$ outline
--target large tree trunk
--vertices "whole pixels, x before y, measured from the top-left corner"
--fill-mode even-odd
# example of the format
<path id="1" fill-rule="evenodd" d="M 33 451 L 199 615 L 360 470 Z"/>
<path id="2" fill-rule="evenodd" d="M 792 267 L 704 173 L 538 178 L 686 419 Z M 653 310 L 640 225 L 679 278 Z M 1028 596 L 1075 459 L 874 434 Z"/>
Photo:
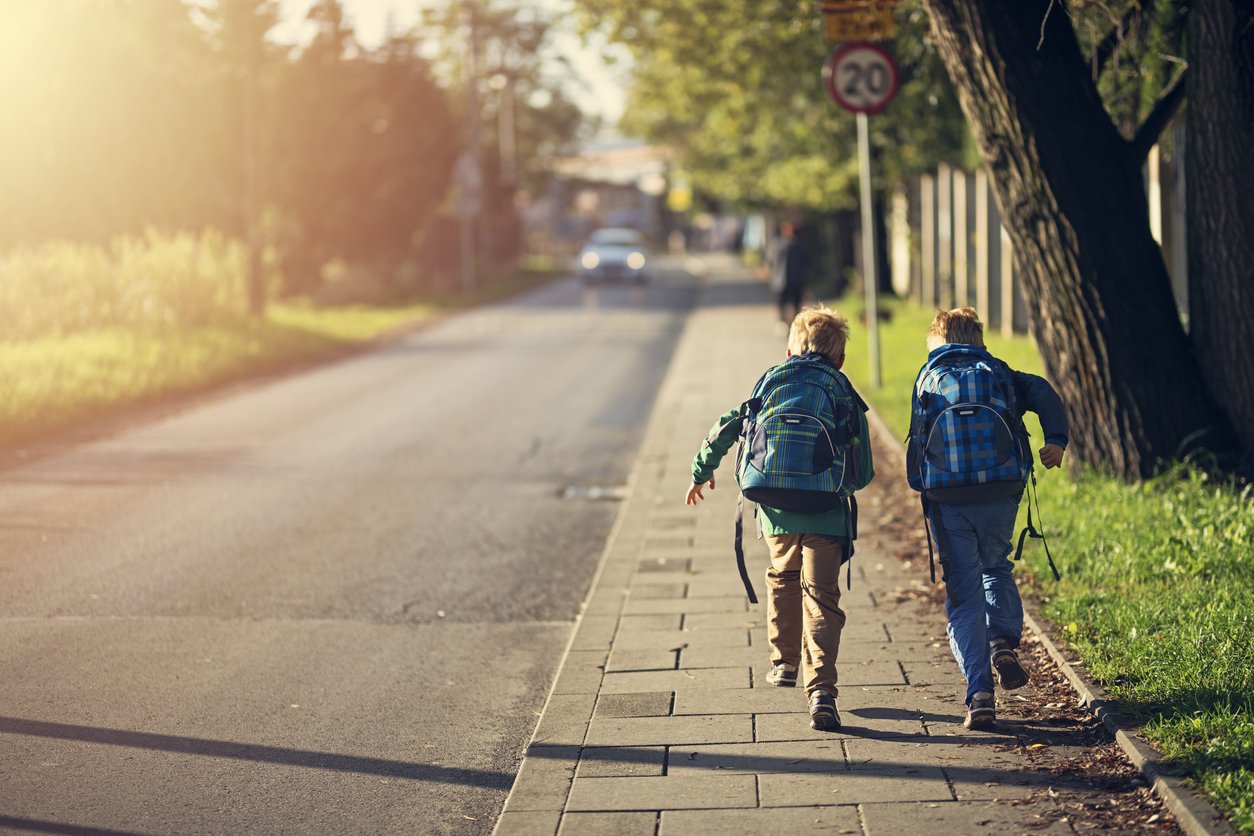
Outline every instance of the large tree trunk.
<path id="1" fill-rule="evenodd" d="M 1177 457 L 1191 444 L 1224 445 L 1227 440 L 1178 317 L 1161 252 L 1151 236 L 1139 162 L 1104 110 L 1062 4 L 1051 0 L 924 0 L 931 17 L 933 35 L 989 170 L 1030 307 L 1032 328 L 1048 372 L 1064 399 L 1071 424 L 1071 449 L 1079 458 L 1131 479 L 1151 474 L 1161 460 Z"/>
<path id="2" fill-rule="evenodd" d="M 1254 346 L 1254 19 L 1254 3 L 1249 0 L 1194 0 L 1190 8 L 1188 26 L 1189 78 L 1186 149 L 1190 302 L 1190 333 L 1206 381 L 1245 452 L 1254 456 L 1254 364 L 1249 359 Z"/>

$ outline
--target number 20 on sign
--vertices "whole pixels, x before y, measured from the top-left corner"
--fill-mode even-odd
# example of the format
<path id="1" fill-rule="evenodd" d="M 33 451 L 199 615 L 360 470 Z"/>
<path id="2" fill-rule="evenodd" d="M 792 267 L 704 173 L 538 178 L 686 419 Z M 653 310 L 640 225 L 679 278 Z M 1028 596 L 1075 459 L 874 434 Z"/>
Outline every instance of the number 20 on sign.
<path id="1" fill-rule="evenodd" d="M 849 43 L 832 52 L 823 69 L 823 80 L 828 93 L 838 106 L 855 113 L 872 114 L 884 110 L 896 95 L 899 85 L 899 72 L 896 62 L 888 51 L 879 45 L 868 43 Z"/>

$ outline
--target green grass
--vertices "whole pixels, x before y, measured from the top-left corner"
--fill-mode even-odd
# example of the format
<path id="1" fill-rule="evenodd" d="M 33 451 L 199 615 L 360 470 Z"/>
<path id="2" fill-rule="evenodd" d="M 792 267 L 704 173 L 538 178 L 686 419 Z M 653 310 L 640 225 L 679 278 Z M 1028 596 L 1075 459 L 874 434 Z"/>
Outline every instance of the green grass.
<path id="1" fill-rule="evenodd" d="M 1176 464 L 1153 479 L 1131 486 L 1083 468 L 1073 474 L 1038 469 L 1041 508 L 1051 547 L 1064 579 L 1054 582 L 1038 544 L 1028 546 L 1020 569 L 1027 592 L 1121 709 L 1142 725 L 1146 736 L 1230 818 L 1239 832 L 1254 832 L 1254 488 L 1218 482 L 1186 464 Z M 846 370 L 899 439 L 908 425 L 911 386 L 926 356 L 923 335 L 932 313 L 912 304 L 889 301 L 892 320 L 881 327 L 882 390 L 870 389 L 864 327 L 854 326 Z M 1006 340 L 989 334 L 989 350 L 1021 371 L 1043 373 L 1035 345 L 1025 337 Z M 861 306 L 855 299 L 836 301 L 857 323 Z M 1029 431 L 1040 441 L 1039 425 L 1029 419 Z"/>
<path id="2" fill-rule="evenodd" d="M 494 300 L 549 281 L 562 272 L 554 269 L 530 269 L 495 278 L 471 294 L 440 293 L 420 302 L 390 306 L 355 305 L 320 307 L 299 303 L 271 305 L 262 321 L 245 317 L 237 247 L 208 233 L 200 239 L 185 234 L 168 239 L 125 239 L 105 247 L 58 244 L 0 259 L 11 272 L 6 293 L 0 293 L 0 314 L 13 313 L 23 326 L 13 328 L 0 349 L 0 375 L 5 395 L 0 401 L 0 448 L 14 449 L 138 406 L 275 371 L 366 343 L 401 326 L 450 311 Z M 53 304 L 34 287 L 44 281 L 66 292 Z M 191 253 L 198 264 L 163 274 L 164 265 L 178 264 Z"/>

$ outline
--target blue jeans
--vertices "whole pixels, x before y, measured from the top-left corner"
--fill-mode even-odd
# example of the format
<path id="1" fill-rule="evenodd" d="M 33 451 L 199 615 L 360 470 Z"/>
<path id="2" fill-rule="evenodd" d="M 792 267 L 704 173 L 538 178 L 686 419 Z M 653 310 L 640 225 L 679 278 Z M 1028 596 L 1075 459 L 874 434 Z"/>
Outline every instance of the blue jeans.
<path id="1" fill-rule="evenodd" d="M 947 567 L 947 631 L 952 651 L 967 681 L 967 704 L 976 692 L 994 692 L 989 643 L 995 639 L 1006 639 L 1012 649 L 1018 647 L 1022 633 L 1023 613 L 1020 596 L 1011 572 L 1013 563 L 1008 559 L 1019 500 L 1017 496 L 971 505 L 933 504 L 933 513 L 943 530 L 937 540 Z"/>

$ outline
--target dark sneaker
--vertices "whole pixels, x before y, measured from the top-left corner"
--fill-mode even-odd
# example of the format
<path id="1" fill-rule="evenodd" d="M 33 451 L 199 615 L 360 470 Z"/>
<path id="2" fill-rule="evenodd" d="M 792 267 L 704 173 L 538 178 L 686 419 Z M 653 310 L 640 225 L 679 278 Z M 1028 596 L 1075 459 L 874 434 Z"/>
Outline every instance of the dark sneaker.
<path id="1" fill-rule="evenodd" d="M 781 663 L 773 666 L 766 676 L 766 680 L 767 684 L 778 687 L 795 687 L 797 682 L 797 671 L 796 667 L 785 663 Z"/>
<path id="2" fill-rule="evenodd" d="M 970 703 L 964 723 L 964 727 L 971 730 L 987 730 L 993 728 L 995 721 L 995 701 L 992 693 L 981 691 L 974 694 Z"/>
<path id="3" fill-rule="evenodd" d="M 817 690 L 810 695 L 809 705 L 811 729 L 825 731 L 833 731 L 841 728 L 841 721 L 837 710 L 835 697 L 823 690 Z"/>
<path id="4" fill-rule="evenodd" d="M 991 662 L 1001 687 L 1006 690 L 1014 690 L 1029 683 L 1029 675 L 1019 660 L 1014 650 L 1010 648 L 1006 639 L 995 639 L 990 643 L 991 653 Z"/>

